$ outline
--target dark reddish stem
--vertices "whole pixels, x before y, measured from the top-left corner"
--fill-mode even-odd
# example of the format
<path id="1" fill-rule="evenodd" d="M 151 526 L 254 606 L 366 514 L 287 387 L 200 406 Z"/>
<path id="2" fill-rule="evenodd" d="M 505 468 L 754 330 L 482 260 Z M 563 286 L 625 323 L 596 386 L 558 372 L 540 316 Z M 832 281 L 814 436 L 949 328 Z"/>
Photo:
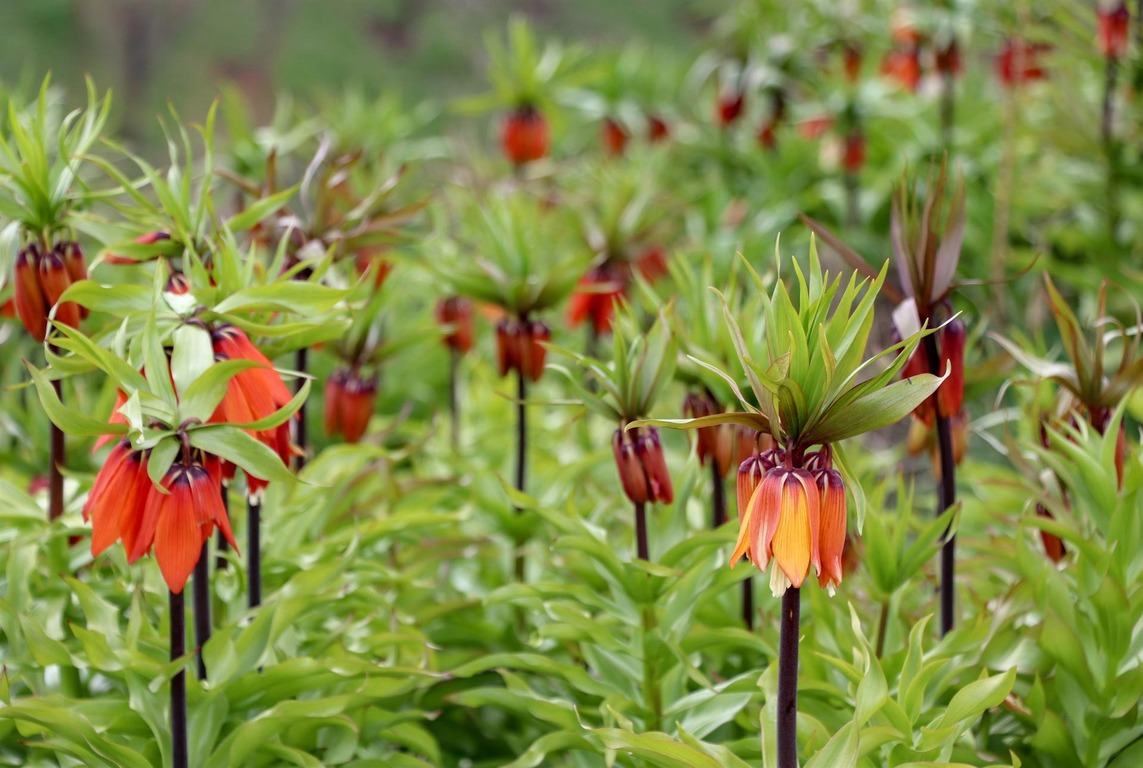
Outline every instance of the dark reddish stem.
<path id="1" fill-rule="evenodd" d="M 798 768 L 797 747 L 797 701 L 800 623 L 800 592 L 799 588 L 789 587 L 783 595 L 780 629 L 777 711 L 777 768 Z"/>
<path id="2" fill-rule="evenodd" d="M 649 549 L 649 543 L 646 519 L 646 504 L 635 502 L 634 507 L 635 527 L 637 551 L 638 558 L 650 562 Z"/>
<path id="3" fill-rule="evenodd" d="M 225 554 L 229 549 L 229 544 L 226 540 L 221 531 L 219 531 L 216 540 L 216 570 L 227 570 L 229 562 Z M 221 485 L 221 498 L 227 520 L 229 517 L 230 511 L 229 506 L 229 488 L 225 485 Z"/>
<path id="4" fill-rule="evenodd" d="M 209 539 L 203 544 L 199 559 L 195 566 L 193 580 L 193 600 L 195 641 L 197 656 L 197 671 L 198 679 L 207 680 L 207 672 L 202 650 L 211 635 L 210 583 L 209 578 Z"/>
<path id="5" fill-rule="evenodd" d="M 63 494 L 63 481 L 62 468 L 65 463 L 65 440 L 63 431 L 52 422 L 50 426 L 49 487 L 49 520 L 57 520 L 64 512 Z M 57 397 L 62 401 L 62 381 L 56 378 L 52 383 Z"/>
<path id="6" fill-rule="evenodd" d="M 712 487 L 712 526 L 717 529 L 727 522 L 727 513 L 725 491 L 723 479 L 718 467 L 718 463 L 714 457 L 710 457 L 709 465 L 711 469 Z"/>
<path id="7" fill-rule="evenodd" d="M 253 608 L 259 606 L 262 601 L 262 571 L 260 537 L 260 502 L 248 498 L 247 507 L 247 545 L 249 561 L 248 572 L 248 607 Z"/>
<path id="8" fill-rule="evenodd" d="M 172 762 L 173 768 L 188 768 L 189 761 L 188 754 L 186 684 L 186 668 L 180 668 L 171 679 L 171 720 Z M 170 645 L 170 658 L 173 662 L 186 654 L 185 624 L 184 594 L 171 592 L 169 601 Z"/>
<path id="9" fill-rule="evenodd" d="M 460 443 L 460 418 L 459 395 L 459 369 L 461 358 L 459 350 L 450 347 L 450 356 L 449 379 L 448 383 L 449 391 L 450 425 L 450 434 L 453 452 L 458 451 Z"/>
<path id="10" fill-rule="evenodd" d="M 305 466 L 308 446 L 306 419 L 306 404 L 304 401 L 296 413 L 297 423 L 297 442 L 301 453 L 295 457 L 295 469 L 300 470 Z M 295 367 L 297 371 L 303 374 L 308 373 L 308 348 L 304 347 L 297 350 Z M 304 384 L 305 378 L 299 378 L 295 385 L 295 394 Z"/>
<path id="11" fill-rule="evenodd" d="M 518 387 L 517 392 L 517 440 L 516 473 L 515 477 L 517 490 L 524 494 L 526 488 L 527 432 L 527 410 L 526 406 L 527 386 L 525 374 L 522 370 L 517 370 Z M 516 541 L 515 573 L 518 581 L 523 582 L 525 578 L 525 560 L 523 552 L 523 542 Z M 522 509 L 516 508 L 517 515 L 522 513 Z"/>
<path id="12" fill-rule="evenodd" d="M 956 503 L 955 480 L 955 465 L 949 421 L 936 409 L 936 424 L 940 471 L 938 515 L 943 513 Z M 943 636 L 955 627 L 955 536 L 948 535 L 941 551 L 941 580 L 940 584 L 941 630 Z M 941 375 L 942 364 L 935 334 L 929 334 L 923 341 L 928 359 L 930 371 L 935 375 Z"/>

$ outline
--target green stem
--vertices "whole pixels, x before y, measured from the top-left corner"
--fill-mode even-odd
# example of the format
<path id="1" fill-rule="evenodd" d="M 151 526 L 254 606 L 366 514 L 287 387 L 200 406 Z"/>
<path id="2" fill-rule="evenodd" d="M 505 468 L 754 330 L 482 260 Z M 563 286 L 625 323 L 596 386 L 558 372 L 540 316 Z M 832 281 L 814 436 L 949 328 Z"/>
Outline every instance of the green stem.
<path id="1" fill-rule="evenodd" d="M 662 698 L 655 667 L 650 657 L 648 640 L 652 632 L 656 629 L 657 625 L 654 606 L 645 606 L 643 612 L 642 653 L 643 657 L 644 678 L 643 682 L 644 706 L 649 718 L 648 725 L 648 731 L 662 731 Z"/>
<path id="2" fill-rule="evenodd" d="M 876 655 L 878 659 L 882 658 L 884 651 L 888 626 L 888 622 L 890 610 L 890 601 L 886 598 L 881 604 L 878 626 L 876 644 Z"/>

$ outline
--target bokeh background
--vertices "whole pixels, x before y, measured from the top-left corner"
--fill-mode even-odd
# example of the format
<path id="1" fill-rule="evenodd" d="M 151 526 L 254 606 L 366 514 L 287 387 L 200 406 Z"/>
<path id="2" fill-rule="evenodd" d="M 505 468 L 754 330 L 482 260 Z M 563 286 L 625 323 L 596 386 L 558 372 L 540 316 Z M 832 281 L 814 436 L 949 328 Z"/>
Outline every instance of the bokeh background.
<path id="1" fill-rule="evenodd" d="M 70 93 L 80 93 L 85 72 L 116 93 L 116 133 L 132 138 L 153 138 L 160 127 L 148 117 L 163 111 L 169 98 L 184 115 L 200 115 L 223 83 L 234 82 L 258 117 L 270 114 L 276 93 L 305 95 L 352 87 L 369 95 L 395 91 L 407 102 L 468 94 L 484 88 L 484 32 L 502 30 L 509 15 L 519 13 L 531 19 L 541 38 L 553 35 L 566 40 L 617 46 L 637 38 L 674 49 L 697 47 L 713 16 L 727 4 L 711 0 L 254 0 L 2 0 L 0 8 L 0 81 L 35 86 L 47 70 Z"/>

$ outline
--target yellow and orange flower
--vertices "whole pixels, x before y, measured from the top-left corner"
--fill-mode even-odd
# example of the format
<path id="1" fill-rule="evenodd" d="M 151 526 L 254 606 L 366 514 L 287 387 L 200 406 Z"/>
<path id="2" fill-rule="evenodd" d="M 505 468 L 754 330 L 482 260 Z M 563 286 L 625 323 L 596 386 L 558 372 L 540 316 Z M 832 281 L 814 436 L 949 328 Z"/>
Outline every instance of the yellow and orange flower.
<path id="1" fill-rule="evenodd" d="M 740 465 L 737 490 L 739 509 L 740 530 L 735 549 L 731 556 L 731 568 L 744 555 L 762 571 L 774 562 L 771 572 L 771 590 L 778 597 L 790 586 L 800 588 L 812 566 L 822 587 L 833 593 L 844 577 L 843 560 L 846 539 L 847 509 L 844 482 L 836 470 L 824 467 L 813 471 L 785 466 L 783 451 L 772 450 L 750 456 Z"/>

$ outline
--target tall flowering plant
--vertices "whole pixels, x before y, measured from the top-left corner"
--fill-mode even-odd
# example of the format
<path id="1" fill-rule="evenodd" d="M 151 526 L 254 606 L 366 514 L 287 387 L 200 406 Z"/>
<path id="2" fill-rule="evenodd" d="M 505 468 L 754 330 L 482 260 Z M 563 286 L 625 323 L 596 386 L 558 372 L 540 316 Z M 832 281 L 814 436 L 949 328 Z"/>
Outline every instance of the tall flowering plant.
<path id="1" fill-rule="evenodd" d="M 570 224 L 560 210 L 546 210 L 539 201 L 521 191 L 492 196 L 479 205 L 472 198 L 460 201 L 460 227 L 457 240 L 445 246 L 444 258 L 431 262 L 430 267 L 452 293 L 497 308 L 501 316 L 496 325 L 496 355 L 500 376 L 515 373 L 517 381 L 516 490 L 525 491 L 527 447 L 527 383 L 538 382 L 544 372 L 551 329 L 539 316 L 550 311 L 568 297 L 585 270 L 590 256 L 572 241 Z M 517 577 L 523 578 L 524 561 L 517 554 Z"/>
<path id="2" fill-rule="evenodd" d="M 87 278 L 87 266 L 77 233 L 83 223 L 83 209 L 93 197 L 81 173 L 103 130 L 110 110 L 110 95 L 100 97 L 93 83 L 88 80 L 86 108 L 61 116 L 49 79 L 45 79 L 35 101 L 24 110 L 9 102 L 6 131 L 0 132 L 0 214 L 18 230 L 19 249 L 13 264 L 14 310 L 26 330 L 37 342 L 49 340 L 53 321 L 77 328 L 88 313 L 84 307 L 60 299 L 71 284 Z M 54 424 L 51 431 L 49 466 L 49 519 L 55 519 L 63 513 L 63 466 L 65 459 L 64 435 Z M 63 397 L 62 384 L 55 379 L 57 397 Z"/>
<path id="3" fill-rule="evenodd" d="M 928 373 L 894 381 L 926 332 L 917 333 L 866 360 L 865 351 L 874 320 L 874 300 L 885 278 L 885 267 L 872 279 L 859 280 L 855 273 L 847 282 L 823 272 L 812 243 L 808 272 L 795 265 L 794 288 L 779 280 L 763 303 L 764 341 L 748 345 L 741 326 L 754 317 L 737 318 L 723 299 L 725 319 L 752 397 L 746 396 L 731 373 L 714 369 L 733 391 L 741 410 L 687 419 L 637 421 L 629 427 L 663 426 L 690 429 L 737 423 L 773 437 L 776 448 L 758 451 L 741 463 L 738 474 L 739 534 L 730 565 L 744 554 L 757 568 L 770 571 L 772 592 L 783 597 L 779 665 L 778 722 L 778 763 L 781 768 L 797 766 L 796 715 L 800 588 L 813 567 L 821 585 L 833 590 L 842 579 L 841 563 L 848 513 L 840 442 L 896 422 L 935 392 L 942 380 Z M 751 270 L 757 289 L 762 290 L 762 279 Z"/>
<path id="4" fill-rule="evenodd" d="M 637 551 L 640 559 L 650 560 L 645 504 L 660 502 L 668 505 L 674 500 L 674 493 L 658 430 L 654 425 L 627 430 L 628 424 L 647 417 L 664 388 L 670 383 L 676 363 L 676 348 L 667 318 L 662 312 L 646 334 L 641 333 L 635 318 L 629 310 L 621 308 L 615 319 L 611 360 L 598 360 L 566 350 L 560 350 L 577 362 L 577 370 L 564 372 L 583 403 L 593 411 L 611 420 L 617 426 L 612 438 L 613 455 L 623 491 L 634 506 Z M 594 384 L 594 391 L 584 381 Z"/>
<path id="5" fill-rule="evenodd" d="M 183 592 L 190 575 L 206 559 L 207 545 L 216 527 L 237 550 L 222 492 L 226 463 L 264 480 L 288 480 L 291 475 L 277 452 L 260 440 L 286 423 L 308 393 L 308 386 L 264 417 L 244 422 L 233 421 L 237 413 L 255 415 L 235 404 L 252 396 L 261 403 L 281 381 L 263 358 L 217 355 L 215 334 L 229 335 L 228 346 L 236 350 L 249 344 L 245 334 L 186 301 L 186 295 L 163 291 L 159 282 L 139 336 L 113 335 L 100 345 L 75 329 L 56 323 L 62 334 L 53 368 L 70 373 L 94 370 L 111 379 L 123 395 L 111 418 L 104 420 L 68 409 L 60 401 L 45 372 L 29 367 L 38 395 L 50 419 L 62 430 L 78 436 L 110 436 L 114 443 L 95 480 L 83 510 L 93 527 L 92 552 L 96 556 L 120 540 L 131 563 L 152 551 L 170 592 L 170 652 L 172 661 L 185 655 L 185 613 Z M 175 767 L 184 768 L 189 764 L 188 752 L 185 671 L 180 669 L 172 680 L 171 733 Z M 196 588 L 196 636 L 201 647 L 199 598 Z M 200 659 L 199 676 L 206 673 Z"/>

